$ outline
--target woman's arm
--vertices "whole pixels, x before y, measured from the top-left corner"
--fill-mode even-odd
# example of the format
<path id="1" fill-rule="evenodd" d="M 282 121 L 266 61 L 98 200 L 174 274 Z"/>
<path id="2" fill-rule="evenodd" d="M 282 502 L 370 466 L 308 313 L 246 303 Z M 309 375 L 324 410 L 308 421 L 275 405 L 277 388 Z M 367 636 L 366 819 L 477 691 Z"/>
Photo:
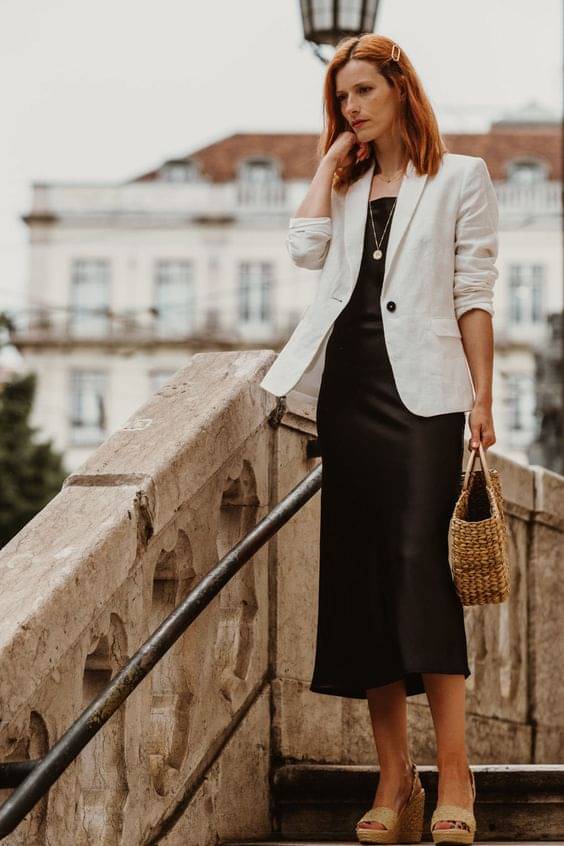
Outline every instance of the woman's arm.
<path id="1" fill-rule="evenodd" d="M 461 187 L 455 233 L 454 279 L 453 291 L 455 313 L 458 320 L 467 311 L 473 308 L 485 309 L 493 318 L 493 288 L 499 274 L 496 265 L 498 250 L 498 222 L 499 216 L 497 198 L 486 164 L 482 158 L 476 157 L 468 169 Z"/>
<path id="2" fill-rule="evenodd" d="M 352 132 L 341 132 L 321 160 L 307 193 L 297 211 L 296 216 L 290 219 L 286 242 L 288 251 L 293 263 L 300 267 L 311 269 L 321 269 L 327 256 L 332 235 L 332 202 L 334 193 L 332 187 L 335 170 L 352 156 L 356 141 L 356 135 Z M 367 151 L 359 148 L 356 152 L 356 161 L 367 157 Z"/>
<path id="3" fill-rule="evenodd" d="M 308 190 L 294 217 L 290 218 L 286 242 L 287 249 L 291 259 L 296 266 L 314 270 L 322 267 L 326 258 L 332 234 L 331 201 L 332 182 L 336 164 L 333 158 L 326 155 L 320 163 Z"/>
<path id="4" fill-rule="evenodd" d="M 456 226 L 455 253 L 454 303 L 463 343 L 475 390 L 475 399 L 468 419 L 471 432 L 469 448 L 477 447 L 480 439 L 484 449 L 496 442 L 492 416 L 492 390 L 494 343 L 492 319 L 494 313 L 493 304 L 493 288 L 498 275 L 496 264 L 498 252 L 498 225 L 499 215 L 496 195 L 485 161 L 478 156 L 461 187 L 459 210 Z"/>
<path id="5" fill-rule="evenodd" d="M 460 319 L 459 324 L 466 356 L 475 390 L 475 398 L 469 417 L 469 425 L 471 432 L 469 448 L 477 447 L 480 439 L 484 448 L 491 446 L 496 440 L 492 415 L 492 389 L 494 344 L 492 318 L 486 310 L 479 308 L 468 310 Z"/>
<path id="6" fill-rule="evenodd" d="M 351 164 L 368 158 L 370 151 L 368 145 L 362 143 L 358 145 L 356 133 L 349 131 L 344 131 L 339 134 L 323 157 L 319 165 L 308 191 L 296 213 L 296 217 L 304 218 L 325 217 L 331 217 L 331 195 L 333 179 L 336 169 L 345 164 Z"/>
<path id="7" fill-rule="evenodd" d="M 321 161 L 314 176 L 307 193 L 299 207 L 296 213 L 296 218 L 304 218 L 327 217 L 331 217 L 331 191 L 333 178 L 337 164 L 335 158 L 326 154 Z"/>

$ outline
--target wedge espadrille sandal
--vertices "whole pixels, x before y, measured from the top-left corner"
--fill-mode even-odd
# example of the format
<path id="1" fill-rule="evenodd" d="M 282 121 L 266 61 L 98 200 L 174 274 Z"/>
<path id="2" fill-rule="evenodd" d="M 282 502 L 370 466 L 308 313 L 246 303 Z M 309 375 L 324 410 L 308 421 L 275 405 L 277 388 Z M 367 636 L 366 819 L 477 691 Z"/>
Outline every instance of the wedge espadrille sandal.
<path id="1" fill-rule="evenodd" d="M 412 775 L 412 783 L 410 796 L 404 808 L 397 812 L 392 808 L 384 806 L 378 806 L 370 808 L 357 823 L 356 830 L 357 839 L 362 843 L 385 844 L 403 843 L 407 844 L 420 842 L 422 837 L 425 794 L 424 788 L 416 789 L 417 766 L 413 761 L 411 765 Z M 383 829 L 359 826 L 364 821 L 369 822 L 376 821 L 381 823 L 387 827 Z"/>
<path id="2" fill-rule="evenodd" d="M 433 812 L 430 825 L 432 837 L 435 844 L 473 844 L 474 836 L 476 829 L 476 822 L 473 812 L 459 805 L 442 803 L 438 805 Z M 432 828 L 439 821 L 465 824 L 467 828 L 456 827 L 437 829 Z M 476 791 L 473 771 L 469 768 L 471 787 L 474 801 L 476 796 Z"/>

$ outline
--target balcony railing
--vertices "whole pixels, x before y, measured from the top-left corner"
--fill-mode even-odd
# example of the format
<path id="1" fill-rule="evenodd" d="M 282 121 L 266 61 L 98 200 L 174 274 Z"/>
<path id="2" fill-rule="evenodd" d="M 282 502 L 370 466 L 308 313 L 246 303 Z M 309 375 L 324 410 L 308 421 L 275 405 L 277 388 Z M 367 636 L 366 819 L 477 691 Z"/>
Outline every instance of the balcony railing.
<path id="1" fill-rule="evenodd" d="M 180 217 L 184 220 L 234 216 L 258 210 L 273 211 L 290 215 L 296 202 L 284 181 L 274 180 L 258 183 L 242 181 L 221 184 L 195 183 L 151 182 L 123 184 L 47 184 L 34 186 L 32 212 L 24 218 L 29 222 L 66 218 L 103 223 L 106 219 L 128 221 L 134 220 L 138 224 L 144 221 L 165 224 L 168 220 L 175 221 Z"/>
<path id="2" fill-rule="evenodd" d="M 286 200 L 286 191 L 284 182 L 277 180 L 257 184 L 241 182 L 237 184 L 237 202 L 240 206 L 249 207 L 272 207 L 283 206 Z"/>
<path id="3" fill-rule="evenodd" d="M 15 329 L 10 332 L 10 343 L 17 347 L 22 347 L 43 344 L 51 345 L 83 343 L 87 345 L 192 342 L 202 345 L 213 343 L 264 342 L 276 344 L 285 340 L 292 332 L 298 321 L 297 312 L 293 308 L 288 315 L 283 312 L 270 319 L 228 323 L 209 316 L 208 312 L 194 312 L 184 325 L 178 320 L 160 319 L 150 307 L 134 315 L 122 314 L 100 309 L 98 314 L 90 316 L 76 316 L 65 310 L 60 315 L 35 310 L 26 320 L 19 320 Z"/>
<path id="4" fill-rule="evenodd" d="M 167 221 L 209 219 L 243 215 L 247 212 L 268 211 L 291 216 L 307 189 L 307 183 L 289 183 L 282 180 L 274 179 L 269 181 L 255 182 L 242 180 L 219 184 L 160 181 L 118 184 L 40 184 L 34 186 L 32 211 L 24 218 L 30 222 L 55 221 L 59 218 L 71 218 L 86 222 L 123 221 L 124 226 L 129 222 L 166 225 Z M 562 182 L 555 180 L 543 180 L 529 184 L 507 181 L 494 182 L 500 209 L 505 214 L 551 216 L 562 214 Z"/>
<path id="5" fill-rule="evenodd" d="M 529 184 L 515 183 L 508 181 L 496 182 L 495 187 L 500 213 L 514 215 L 556 216 L 562 214 L 562 183 L 558 181 L 544 180 Z"/>

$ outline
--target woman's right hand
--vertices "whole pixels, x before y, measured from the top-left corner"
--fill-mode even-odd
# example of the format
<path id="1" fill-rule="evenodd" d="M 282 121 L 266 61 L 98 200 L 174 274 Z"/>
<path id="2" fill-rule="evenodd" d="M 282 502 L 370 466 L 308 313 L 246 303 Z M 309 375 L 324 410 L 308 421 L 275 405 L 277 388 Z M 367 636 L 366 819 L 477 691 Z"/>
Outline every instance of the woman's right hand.
<path id="1" fill-rule="evenodd" d="M 357 135 L 352 131 L 343 131 L 337 137 L 325 155 L 325 159 L 331 161 L 335 167 L 346 167 L 357 163 L 367 158 L 369 154 L 369 148 L 366 143 L 357 141 Z"/>

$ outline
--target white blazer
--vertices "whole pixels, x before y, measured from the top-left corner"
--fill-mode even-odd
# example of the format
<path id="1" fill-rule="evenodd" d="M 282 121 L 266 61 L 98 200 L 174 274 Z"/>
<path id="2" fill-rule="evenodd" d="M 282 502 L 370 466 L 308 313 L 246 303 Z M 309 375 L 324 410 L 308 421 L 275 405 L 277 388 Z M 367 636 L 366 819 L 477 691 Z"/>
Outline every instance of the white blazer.
<path id="1" fill-rule="evenodd" d="M 493 285 L 499 274 L 495 264 L 498 252 L 498 209 L 495 191 L 485 161 L 480 157 L 445 152 L 437 175 L 418 175 L 410 160 L 400 187 L 389 234 L 381 296 L 381 307 L 385 342 L 399 395 L 407 409 L 423 416 L 472 409 L 474 390 L 457 320 L 471 308 L 482 308 L 493 316 Z M 288 395 L 291 390 L 317 398 L 324 365 L 326 344 L 335 321 L 351 297 L 360 270 L 373 166 L 341 196 L 331 189 L 331 217 L 291 218 L 286 243 L 291 259 L 298 267 L 319 270 L 317 294 L 259 385 L 267 391 L 279 397 Z"/>

